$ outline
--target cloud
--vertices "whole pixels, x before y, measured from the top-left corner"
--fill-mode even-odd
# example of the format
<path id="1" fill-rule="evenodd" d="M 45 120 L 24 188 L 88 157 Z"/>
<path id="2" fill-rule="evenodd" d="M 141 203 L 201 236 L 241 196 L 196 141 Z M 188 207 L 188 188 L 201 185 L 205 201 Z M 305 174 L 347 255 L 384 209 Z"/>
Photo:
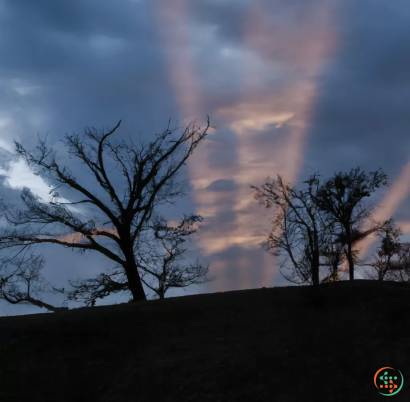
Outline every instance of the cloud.
<path id="1" fill-rule="evenodd" d="M 236 189 L 237 187 L 235 181 L 230 179 L 221 179 L 213 182 L 206 188 L 206 190 L 216 192 L 232 191 Z"/>
<path id="2" fill-rule="evenodd" d="M 0 176 L 4 176 L 3 183 L 4 186 L 13 190 L 21 190 L 25 187 L 29 188 L 33 193 L 41 198 L 45 202 L 51 201 L 53 197 L 50 193 L 50 188 L 51 186 L 46 183 L 43 178 L 33 173 L 26 163 L 26 162 L 21 159 L 17 161 L 10 161 L 5 169 L 0 169 Z M 71 205 L 67 205 L 68 209 L 75 213 L 86 215 L 85 209 L 83 208 Z M 56 202 L 70 202 L 70 201 L 62 197 L 57 197 Z"/>

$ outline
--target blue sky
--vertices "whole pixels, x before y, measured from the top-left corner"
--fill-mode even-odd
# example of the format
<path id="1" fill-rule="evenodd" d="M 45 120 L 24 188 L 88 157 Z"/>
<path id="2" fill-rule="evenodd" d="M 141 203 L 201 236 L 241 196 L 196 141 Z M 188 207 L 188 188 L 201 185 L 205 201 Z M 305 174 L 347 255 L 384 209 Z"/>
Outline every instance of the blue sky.
<path id="1" fill-rule="evenodd" d="M 122 119 L 116 139 L 139 138 L 147 139 L 165 129 L 169 118 L 181 125 L 194 119 L 201 125 L 208 113 L 215 128 L 195 152 L 183 174 L 189 181 L 188 195 L 171 210 L 164 211 L 174 220 L 187 210 L 200 214 L 206 219 L 190 247 L 193 255 L 209 263 L 215 281 L 199 288 L 193 288 L 182 294 L 220 291 L 286 284 L 275 267 L 273 259 L 259 247 L 269 229 L 272 216 L 253 199 L 248 184 L 258 185 L 269 175 L 282 174 L 286 180 L 296 184 L 318 171 L 325 176 L 360 165 L 365 170 L 383 168 L 389 177 L 390 187 L 380 192 L 377 200 L 383 207 L 374 211 L 377 218 L 386 219 L 393 215 L 406 231 L 410 230 L 409 196 L 410 174 L 410 41 L 410 4 L 403 0 L 393 2 L 340 0 L 285 1 L 259 0 L 144 0 L 134 1 L 124 0 L 52 2 L 41 0 L 0 1 L 0 128 L 0 147 L 14 152 L 14 138 L 30 150 L 37 143 L 37 134 L 48 135 L 48 143 L 56 148 L 61 162 L 97 191 L 91 176 L 84 173 L 83 166 L 68 158 L 62 140 L 65 134 L 83 133 L 85 127 L 112 128 Z M 58 286 L 65 286 L 68 278 L 90 277 L 110 267 L 110 261 L 96 254 L 83 256 L 57 246 L 44 247 L 46 258 L 45 277 Z M 46 199 L 48 185 L 21 163 L 2 159 L 0 182 L 0 196 L 18 203 L 21 190 L 25 185 Z M 30 306 L 13 307 L 0 303 L 0 314 L 24 314 L 42 311 Z M 72 201 L 77 196 L 68 190 L 61 190 L 61 196 Z M 363 254 L 372 246 L 371 239 L 363 247 Z M 94 213 L 83 209 L 84 219 Z"/>

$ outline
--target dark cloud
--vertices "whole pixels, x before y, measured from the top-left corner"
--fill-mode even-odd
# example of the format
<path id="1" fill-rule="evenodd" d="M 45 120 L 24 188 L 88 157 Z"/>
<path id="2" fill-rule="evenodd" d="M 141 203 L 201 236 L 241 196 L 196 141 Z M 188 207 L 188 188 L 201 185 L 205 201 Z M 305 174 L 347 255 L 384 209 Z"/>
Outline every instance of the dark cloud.
<path id="1" fill-rule="evenodd" d="M 14 115 L 18 118 L 17 108 L 27 108 L 42 115 L 42 124 L 36 124 L 42 133 L 49 130 L 52 137 L 60 136 L 66 132 L 82 132 L 86 125 L 101 127 L 114 125 L 121 117 L 124 121 L 124 132 L 138 122 L 137 128 L 144 132 L 166 126 L 170 111 L 176 117 L 169 98 L 162 95 L 167 92 L 168 82 L 162 50 L 156 46 L 156 35 L 153 25 L 152 14 L 144 2 L 136 3 L 127 1 L 100 3 L 95 1 L 87 2 L 75 1 L 56 7 L 40 2 L 35 6 L 30 2 L 6 2 L 4 6 L 5 16 L 0 29 L 0 53 L 8 55 L 0 67 L 0 73 L 8 96 L 3 99 L 4 109 L 10 109 L 10 101 L 16 104 Z M 33 87 L 32 91 L 23 96 L 15 92 L 20 88 Z M 21 135 L 30 136 L 28 127 L 14 128 Z M 163 114 L 163 121 L 158 121 L 154 116 Z M 164 113 L 164 105 L 168 112 Z"/>
<path id="2" fill-rule="evenodd" d="M 358 3 L 349 2 L 339 7 L 343 12 L 338 23 L 339 38 L 337 51 L 333 60 L 323 72 L 314 108 L 314 117 L 309 132 L 309 146 L 306 156 L 306 165 L 310 166 L 309 173 L 319 168 L 324 175 L 332 174 L 337 170 L 346 170 L 358 165 L 369 171 L 382 167 L 388 175 L 392 184 L 403 166 L 409 161 L 410 143 L 409 129 L 410 125 L 410 42 L 404 39 L 410 35 L 410 26 L 404 22 L 410 14 L 410 8 L 408 3 L 401 2 L 393 7 L 387 3 L 376 3 L 372 2 Z M 397 212 L 398 216 L 409 219 L 409 199 Z"/>
<path id="3" fill-rule="evenodd" d="M 211 183 L 206 189 L 209 191 L 218 192 L 231 191 L 236 189 L 237 187 L 236 183 L 232 180 L 226 179 L 221 179 Z"/>
<path id="4" fill-rule="evenodd" d="M 223 2 L 211 0 L 212 1 L 200 1 L 194 5 L 190 4 L 190 12 L 193 19 L 200 22 L 206 26 L 209 26 L 215 29 L 215 34 L 222 45 L 241 46 L 242 44 L 243 26 L 247 16 L 247 12 L 250 4 L 251 3 L 247 0 L 236 1 L 238 0 L 223 1 Z"/>

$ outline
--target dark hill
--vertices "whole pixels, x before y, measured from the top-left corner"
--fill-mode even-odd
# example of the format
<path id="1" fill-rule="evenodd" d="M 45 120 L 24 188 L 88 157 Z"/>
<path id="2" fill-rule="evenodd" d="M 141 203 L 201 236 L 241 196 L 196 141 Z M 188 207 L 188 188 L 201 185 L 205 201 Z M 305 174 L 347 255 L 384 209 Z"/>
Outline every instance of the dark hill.
<path id="1" fill-rule="evenodd" d="M 410 401 L 410 319 L 409 315 L 410 287 L 401 284 L 355 281 L 321 285 L 321 296 L 315 298 L 312 287 L 285 287 L 189 296 L 140 303 L 78 309 L 52 314 L 6 317 L 0 319 L 0 401 L 63 401 L 136 402 L 233 401 L 237 402 L 270 401 L 372 401 L 385 400 L 374 386 L 373 377 L 377 369 L 387 366 L 399 369 L 405 377 L 403 390 L 392 398 L 396 401 Z"/>

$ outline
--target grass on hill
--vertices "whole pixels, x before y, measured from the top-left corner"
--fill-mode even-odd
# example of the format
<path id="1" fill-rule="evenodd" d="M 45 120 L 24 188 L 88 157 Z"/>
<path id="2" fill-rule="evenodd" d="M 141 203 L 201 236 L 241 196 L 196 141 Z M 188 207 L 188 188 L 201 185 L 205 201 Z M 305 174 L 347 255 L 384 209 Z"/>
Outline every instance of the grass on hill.
<path id="1" fill-rule="evenodd" d="M 352 283 L 343 282 L 320 285 L 320 296 L 315 295 L 311 287 L 288 287 L 238 291 L 181 297 L 130 304 L 84 308 L 55 313 L 0 318 L 0 401 L 71 401 L 127 402 L 146 401 L 173 402 L 196 401 L 228 402 L 279 401 L 373 401 L 384 400 L 373 383 L 373 376 L 378 369 L 387 366 L 399 369 L 405 377 L 403 388 L 394 400 L 410 401 L 410 319 L 407 308 L 410 302 L 410 285 L 358 280 Z"/>

